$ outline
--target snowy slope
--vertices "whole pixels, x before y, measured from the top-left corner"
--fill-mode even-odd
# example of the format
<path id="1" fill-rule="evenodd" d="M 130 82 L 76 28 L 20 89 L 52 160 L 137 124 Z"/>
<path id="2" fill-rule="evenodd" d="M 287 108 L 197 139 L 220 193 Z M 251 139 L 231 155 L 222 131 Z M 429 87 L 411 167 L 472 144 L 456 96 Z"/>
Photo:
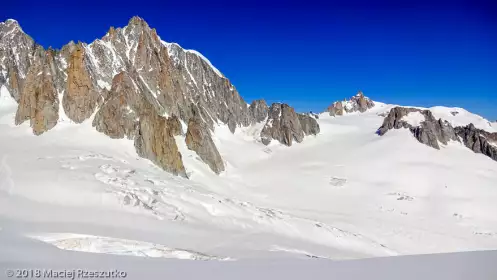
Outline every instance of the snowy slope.
<path id="1" fill-rule="evenodd" d="M 404 121 L 413 126 L 418 126 L 423 122 L 425 121 L 425 116 L 419 112 L 417 110 L 416 112 L 412 112 L 403 117 L 401 120 Z"/>
<path id="2" fill-rule="evenodd" d="M 13 124 L 14 108 L 3 101 L 0 105 L 0 228 L 21 238 L 35 238 L 54 248 L 111 254 L 122 254 L 196 259 L 204 256 L 209 259 L 241 259 L 257 257 L 271 258 L 278 257 L 348 259 L 381 256 L 490 249 L 497 249 L 497 205 L 497 163 L 456 143 L 452 143 L 439 151 L 417 143 L 407 130 L 396 130 L 380 138 L 374 133 L 384 120 L 379 115 L 393 106 L 380 104 L 363 114 L 352 114 L 337 118 L 321 114 L 319 121 L 321 128 L 320 134 L 290 148 L 276 143 L 264 147 L 256 138 L 258 126 L 240 129 L 233 135 L 225 125 L 216 127 L 214 140 L 227 164 L 227 170 L 218 177 L 195 154 L 187 149 L 182 137 L 176 138 L 191 180 L 169 175 L 135 153 L 132 141 L 111 139 L 91 129 L 91 119 L 80 125 L 65 122 L 42 136 L 32 136 L 27 123 L 15 128 Z M 60 239 L 48 238 L 54 234 Z"/>
<path id="3" fill-rule="evenodd" d="M 0 88 L 0 110 L 12 110 L 12 107 L 14 111 L 17 107 L 17 104 L 13 98 L 11 97 L 9 92 L 5 86 L 3 84 Z"/>
<path id="4" fill-rule="evenodd" d="M 362 280 L 415 280 L 419 279 L 436 280 L 449 280 L 460 279 L 491 280 L 497 278 L 497 266 L 494 265 L 497 260 L 497 251 L 488 251 L 378 258 L 344 261 L 333 261 L 318 259 L 304 260 L 292 259 L 280 259 L 276 260 L 258 259 L 231 261 L 194 261 L 157 258 L 142 258 L 101 254 L 87 254 L 70 251 L 59 250 L 0 231 L 0 247 L 5 254 L 0 254 L 0 271 L 5 272 L 13 268 L 33 268 L 49 271 L 72 271 L 76 268 L 91 271 L 116 271 L 121 275 L 120 279 L 218 279 L 281 279 L 292 280 L 309 279 L 309 274 L 314 279 L 330 279 L 330 274 L 335 279 Z M 7 277 L 6 273 L 1 273 L 0 279 L 13 279 Z"/>
<path id="5" fill-rule="evenodd" d="M 466 126 L 472 123 L 476 128 L 484 130 L 490 132 L 497 132 L 497 122 L 493 123 L 486 119 L 478 115 L 472 113 L 462 108 L 455 107 L 437 106 L 432 107 L 428 108 L 424 107 L 409 106 L 393 105 L 389 105 L 382 103 L 376 102 L 374 103 L 380 106 L 376 106 L 374 110 L 383 110 L 379 108 L 385 108 L 389 109 L 398 106 L 403 107 L 416 108 L 422 110 L 430 110 L 433 114 L 436 119 L 442 119 L 448 121 L 453 127 L 462 126 Z M 418 126 L 420 122 L 424 121 L 423 115 L 418 112 L 413 112 L 405 116 L 403 120 L 414 126 Z M 381 111 L 385 114 L 388 114 L 388 110 Z"/>
<path id="6" fill-rule="evenodd" d="M 482 117 L 472 113 L 462 108 L 452 107 L 454 108 L 449 107 L 437 106 L 429 108 L 437 119 L 441 118 L 450 122 L 453 127 L 460 126 L 465 126 L 472 123 L 476 126 L 474 127 L 491 132 L 497 132 L 497 126 L 493 125 L 486 119 Z"/>

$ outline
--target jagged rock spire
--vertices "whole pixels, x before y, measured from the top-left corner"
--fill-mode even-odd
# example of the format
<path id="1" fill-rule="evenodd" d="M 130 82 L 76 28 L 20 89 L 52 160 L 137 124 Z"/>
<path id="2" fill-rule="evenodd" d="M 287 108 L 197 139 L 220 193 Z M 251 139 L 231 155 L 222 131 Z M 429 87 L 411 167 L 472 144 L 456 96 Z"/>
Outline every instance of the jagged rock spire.
<path id="1" fill-rule="evenodd" d="M 338 116 L 353 112 L 360 112 L 362 113 L 371 108 L 374 107 L 374 102 L 368 98 L 364 96 L 363 91 L 358 91 L 356 95 L 352 97 L 348 100 L 340 101 L 336 101 L 325 110 L 332 116 Z"/>

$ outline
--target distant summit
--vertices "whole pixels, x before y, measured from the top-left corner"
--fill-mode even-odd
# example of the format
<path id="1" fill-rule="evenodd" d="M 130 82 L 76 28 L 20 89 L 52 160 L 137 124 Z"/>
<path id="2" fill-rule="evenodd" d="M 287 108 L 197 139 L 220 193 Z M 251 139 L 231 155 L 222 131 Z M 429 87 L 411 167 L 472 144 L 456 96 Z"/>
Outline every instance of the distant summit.
<path id="1" fill-rule="evenodd" d="M 358 93 L 354 96 L 348 100 L 340 101 L 336 101 L 325 110 L 332 116 L 340 116 L 345 114 L 354 112 L 358 112 L 362 113 L 371 108 L 375 106 L 373 101 L 367 97 L 365 97 L 362 91 L 358 91 Z"/>

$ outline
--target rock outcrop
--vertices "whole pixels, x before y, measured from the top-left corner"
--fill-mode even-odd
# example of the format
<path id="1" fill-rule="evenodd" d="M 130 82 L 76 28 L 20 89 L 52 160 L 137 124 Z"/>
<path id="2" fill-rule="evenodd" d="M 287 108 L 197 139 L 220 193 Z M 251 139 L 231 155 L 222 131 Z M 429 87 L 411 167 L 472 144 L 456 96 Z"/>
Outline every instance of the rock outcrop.
<path id="1" fill-rule="evenodd" d="M 347 101 L 336 101 L 326 109 L 330 116 L 339 116 L 344 115 L 344 107 Z"/>
<path id="2" fill-rule="evenodd" d="M 327 113 L 328 111 L 331 116 L 340 116 L 346 113 L 356 112 L 360 112 L 362 113 L 371 108 L 374 107 L 374 102 L 368 98 L 364 96 L 364 94 L 360 91 L 354 96 L 350 100 L 339 101 L 335 102 L 326 109 Z"/>
<path id="3" fill-rule="evenodd" d="M 62 100 L 62 105 L 67 116 L 73 121 L 77 123 L 80 123 L 87 119 L 92 115 L 96 108 L 99 94 L 95 89 L 87 65 L 85 53 L 82 43 L 75 46 L 70 55 L 69 62 L 69 66 L 67 72 L 67 91 Z"/>
<path id="4" fill-rule="evenodd" d="M 445 146 L 450 140 L 459 141 L 452 126 L 446 121 L 441 119 L 437 120 L 429 110 L 423 110 L 415 108 L 396 107 L 391 109 L 388 115 L 386 116 L 382 125 L 377 132 L 380 136 L 386 134 L 389 130 L 394 129 L 405 128 L 409 129 L 416 139 L 420 142 L 436 149 L 440 149 L 439 143 L 443 143 Z M 425 119 L 417 125 L 412 125 L 403 118 L 414 112 L 420 113 Z"/>
<path id="5" fill-rule="evenodd" d="M 297 114 L 300 123 L 303 131 L 305 135 L 315 135 L 319 134 L 320 130 L 319 124 L 318 123 L 313 115 L 307 114 Z"/>
<path id="6" fill-rule="evenodd" d="M 269 109 L 265 101 L 265 100 L 260 99 L 262 100 L 253 100 L 249 107 L 250 114 L 252 118 L 253 122 L 261 122 L 265 121 L 268 115 Z"/>
<path id="7" fill-rule="evenodd" d="M 179 151 L 172 131 L 167 124 L 167 119 L 154 113 L 141 115 L 137 133 L 135 140 L 135 147 L 139 155 L 150 160 L 165 170 L 173 174 L 187 177 L 181 154 Z"/>
<path id="8" fill-rule="evenodd" d="M 213 141 L 209 130 L 206 125 L 204 121 L 201 120 L 200 116 L 193 116 L 189 122 L 185 140 L 188 148 L 196 152 L 199 156 L 214 172 L 218 174 L 225 170 L 224 163 Z"/>
<path id="9" fill-rule="evenodd" d="M 472 124 L 463 127 L 459 126 L 454 128 L 448 121 L 435 118 L 430 110 L 423 110 L 415 108 L 396 107 L 391 109 L 390 113 L 386 116 L 382 125 L 377 132 L 380 136 L 385 134 L 390 130 L 404 128 L 409 129 L 415 138 L 420 142 L 436 149 L 440 149 L 440 143 L 445 145 L 450 141 L 462 141 L 464 145 L 476 153 L 481 153 L 497 161 L 497 133 L 491 133 L 484 130 L 478 129 Z M 416 125 L 413 125 L 407 121 L 410 113 L 419 113 L 423 116 L 423 120 Z"/>
<path id="10" fill-rule="evenodd" d="M 126 72 L 122 72 L 115 76 L 113 81 L 111 90 L 97 112 L 93 121 L 93 125 L 96 130 L 105 134 L 112 138 L 123 138 L 134 139 L 139 125 L 140 114 L 153 114 L 153 109 L 149 102 L 140 94 L 139 89 Z"/>
<path id="11" fill-rule="evenodd" d="M 143 85 L 135 83 L 130 75 L 124 71 L 114 77 L 111 90 L 100 108 L 96 114 L 93 123 L 97 130 L 113 138 L 123 138 L 134 139 L 137 152 L 139 155 L 150 160 L 165 170 L 174 174 L 186 177 L 186 172 L 174 136 L 178 134 L 178 125 L 181 126 L 178 119 L 172 117 L 168 119 L 159 115 L 154 106 L 141 94 Z"/>
<path id="12" fill-rule="evenodd" d="M 25 34 L 19 25 L 17 21 L 10 19 L 4 22 L 0 22 L 0 86 L 5 85 L 14 99 L 19 102 L 22 89 L 27 75 L 32 62 L 36 46 L 32 38 Z"/>
<path id="13" fill-rule="evenodd" d="M 38 47 L 35 52 L 33 62 L 24 81 L 19 101 L 19 105 L 16 113 L 15 122 L 17 126 L 27 120 L 30 120 L 30 125 L 35 135 L 39 135 L 52 128 L 57 124 L 58 118 L 59 103 L 57 91 L 54 82 L 53 77 L 55 77 L 54 68 L 54 57 L 52 51 L 44 51 L 42 47 Z"/>
<path id="14" fill-rule="evenodd" d="M 261 132 L 261 140 L 263 144 L 267 145 L 274 139 L 288 146 L 291 146 L 294 140 L 299 143 L 303 141 L 304 137 L 304 133 L 297 114 L 293 108 L 286 104 L 278 103 L 273 103 L 269 109 L 267 122 Z"/>
<path id="15" fill-rule="evenodd" d="M 181 123 L 178 117 L 174 115 L 167 119 L 167 123 L 169 128 L 170 129 L 172 134 L 175 136 L 183 135 L 183 132 Z"/>
<path id="16" fill-rule="evenodd" d="M 464 127 L 456 127 L 455 130 L 456 134 L 461 138 L 466 147 L 467 147 L 476 153 L 480 153 L 486 155 L 492 159 L 497 161 L 497 133 L 492 133 L 476 128 L 472 123 Z"/>

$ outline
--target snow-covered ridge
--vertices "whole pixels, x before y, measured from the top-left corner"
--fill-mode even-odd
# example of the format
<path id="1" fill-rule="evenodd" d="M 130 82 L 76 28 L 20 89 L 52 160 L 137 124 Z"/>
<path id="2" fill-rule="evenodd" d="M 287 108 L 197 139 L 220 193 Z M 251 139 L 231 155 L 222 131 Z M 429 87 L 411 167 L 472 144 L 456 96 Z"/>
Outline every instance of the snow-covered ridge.
<path id="1" fill-rule="evenodd" d="M 402 120 L 415 127 L 420 126 L 421 123 L 425 121 L 425 116 L 421 113 L 417 111 L 416 112 L 412 112 L 402 118 Z"/>
<path id="2" fill-rule="evenodd" d="M 170 56 L 175 56 L 175 52 L 174 48 L 176 47 L 188 53 L 192 53 L 200 58 L 209 65 L 216 74 L 221 77 L 224 77 L 222 73 L 204 56 L 199 52 L 195 50 L 191 49 L 185 49 L 179 45 L 180 44 L 174 42 L 170 43 L 162 40 L 160 40 L 162 44 L 168 48 L 168 52 Z"/>
<path id="3" fill-rule="evenodd" d="M 10 27 L 13 26 L 13 29 L 10 31 L 17 30 L 23 32 L 23 31 L 17 21 L 13 19 L 8 19 L 4 22 L 0 22 L 0 27 L 2 26 L 6 26 Z M 6 35 L 5 33 L 4 36 Z"/>
<path id="4" fill-rule="evenodd" d="M 457 107 L 436 106 L 427 108 L 428 107 L 408 106 L 389 104 L 385 104 L 375 101 L 375 105 L 383 104 L 389 110 L 396 107 L 412 108 L 422 110 L 429 110 L 437 120 L 440 119 L 448 121 L 452 127 L 466 126 L 472 123 L 476 128 L 492 133 L 497 132 L 497 122 L 493 123 L 479 115 L 470 112 L 463 108 Z M 402 119 L 413 126 L 419 126 L 421 122 L 425 120 L 423 115 L 418 112 L 412 112 Z M 382 116 L 388 114 L 388 111 L 383 111 Z"/>
<path id="5" fill-rule="evenodd" d="M 437 106 L 429 108 L 429 109 L 437 119 L 441 118 L 450 122 L 453 127 L 460 126 L 465 126 L 471 123 L 477 128 L 490 132 L 497 132 L 497 127 L 493 126 L 488 120 L 478 115 L 472 113 L 462 108 L 454 107 L 450 107 Z"/>
<path id="6" fill-rule="evenodd" d="M 490 121 L 476 114 L 470 112 L 462 108 L 456 107 L 435 106 L 435 107 L 428 108 L 433 114 L 436 119 L 442 119 L 448 121 L 453 127 L 464 126 L 468 125 L 471 123 L 477 128 L 493 133 L 493 132 L 497 132 L 497 126 L 491 124 Z"/>

